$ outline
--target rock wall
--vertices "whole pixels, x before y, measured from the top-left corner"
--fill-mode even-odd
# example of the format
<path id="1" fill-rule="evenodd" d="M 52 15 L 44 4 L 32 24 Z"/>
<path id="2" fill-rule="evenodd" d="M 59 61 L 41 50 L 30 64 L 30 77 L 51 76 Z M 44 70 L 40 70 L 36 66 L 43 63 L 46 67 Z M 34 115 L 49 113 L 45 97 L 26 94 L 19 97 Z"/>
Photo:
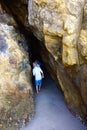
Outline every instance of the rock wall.
<path id="1" fill-rule="evenodd" d="M 86 120 L 87 120 L 87 91 L 87 83 L 86 79 L 87 75 L 86 71 L 87 69 L 86 58 L 87 52 L 86 54 L 87 42 L 87 38 L 86 34 L 87 30 L 86 26 L 87 24 L 86 20 L 87 14 L 87 4 L 86 0 L 53 0 L 55 1 L 47 0 L 39 0 L 41 1 L 35 0 L 29 0 L 28 3 L 28 10 L 29 16 L 28 14 L 29 24 L 34 28 L 33 32 L 36 37 L 40 40 L 44 42 L 41 46 L 42 48 L 40 53 L 41 53 L 42 58 L 51 74 L 53 78 L 57 81 L 59 81 L 59 83 L 63 92 L 67 103 L 70 109 L 78 115 L 78 114 Z M 45 50 L 45 55 L 43 55 L 43 54 Z M 49 63 L 48 61 L 49 58 Z"/>
<path id="2" fill-rule="evenodd" d="M 25 39 L 23 34 L 21 34 L 17 28 L 18 26 L 12 16 L 7 14 L 2 8 L 1 3 L 0 5 L 0 130 L 12 129 L 17 129 L 18 127 L 22 127 L 26 121 L 31 119 L 34 113 L 34 108 L 33 93 L 31 81 L 31 67 L 29 63 L 29 55 L 27 51 L 26 39 Z M 15 29 L 14 27 L 15 25 Z M 25 49 L 24 47 L 25 45 Z"/>
<path id="3" fill-rule="evenodd" d="M 64 94 L 65 98 L 66 101 L 70 109 L 71 110 L 76 114 L 81 116 L 86 122 L 87 120 L 87 79 L 86 81 L 87 73 L 86 74 L 87 66 L 87 57 L 86 59 L 87 51 L 87 20 L 87 0 L 53 0 L 55 1 L 49 0 L 29 0 L 25 2 L 22 0 L 17 1 L 13 0 L 11 1 L 7 0 L 3 2 L 4 8 L 8 7 L 10 11 L 17 21 L 21 23 L 28 31 L 29 32 L 33 32 L 34 35 L 41 41 L 39 53 L 40 53 L 43 60 L 51 75 L 58 84 L 60 84 L 60 87 Z M 28 23 L 29 20 L 29 25 Z"/>

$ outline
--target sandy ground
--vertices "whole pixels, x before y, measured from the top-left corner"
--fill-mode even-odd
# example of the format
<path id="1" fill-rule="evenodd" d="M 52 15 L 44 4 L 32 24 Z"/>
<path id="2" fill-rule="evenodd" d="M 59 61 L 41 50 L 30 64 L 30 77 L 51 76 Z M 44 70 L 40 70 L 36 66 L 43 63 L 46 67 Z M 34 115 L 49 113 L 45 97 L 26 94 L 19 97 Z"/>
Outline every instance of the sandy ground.
<path id="1" fill-rule="evenodd" d="M 45 79 L 43 81 L 43 85 L 40 92 L 39 91 L 39 95 L 38 93 L 37 95 L 35 91 L 35 115 L 31 122 L 25 127 L 20 130 L 87 130 L 87 126 L 85 126 L 78 120 L 80 119 L 75 118 L 70 112 L 68 109 L 64 100 L 63 94 L 58 90 L 56 85 L 52 79 L 49 77 L 51 76 L 45 75 Z"/>

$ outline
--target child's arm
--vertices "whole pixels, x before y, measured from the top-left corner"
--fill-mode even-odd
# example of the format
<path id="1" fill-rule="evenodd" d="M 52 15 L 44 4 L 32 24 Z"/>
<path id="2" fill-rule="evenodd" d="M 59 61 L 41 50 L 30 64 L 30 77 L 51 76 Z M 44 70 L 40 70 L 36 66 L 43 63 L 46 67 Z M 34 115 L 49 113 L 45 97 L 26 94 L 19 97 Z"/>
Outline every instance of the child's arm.
<path id="1" fill-rule="evenodd" d="M 42 78 L 44 78 L 44 74 L 41 68 L 40 69 Z"/>
<path id="2" fill-rule="evenodd" d="M 42 78 L 44 78 L 44 73 L 41 74 Z"/>

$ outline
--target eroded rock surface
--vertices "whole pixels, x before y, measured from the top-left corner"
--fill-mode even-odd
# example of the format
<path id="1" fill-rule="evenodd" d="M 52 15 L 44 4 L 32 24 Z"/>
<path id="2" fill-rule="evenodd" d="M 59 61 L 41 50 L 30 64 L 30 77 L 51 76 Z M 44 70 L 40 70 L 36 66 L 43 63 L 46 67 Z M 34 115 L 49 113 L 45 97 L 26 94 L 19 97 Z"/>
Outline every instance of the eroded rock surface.
<path id="1" fill-rule="evenodd" d="M 16 26 L 17 28 L 17 25 L 13 18 L 9 15 L 1 8 L 0 9 L 0 130 L 13 129 L 11 130 L 18 129 L 15 127 L 22 127 L 23 123 L 25 123 L 26 119 L 31 119 L 33 115 L 34 111 L 33 93 L 31 81 L 31 68 L 29 62 L 29 56 L 27 52 L 23 47 L 23 43 L 24 45 L 27 50 L 26 41 L 23 35 L 16 29 L 13 27 Z"/>
<path id="2" fill-rule="evenodd" d="M 72 109 L 75 113 L 80 114 L 80 116 L 87 118 L 87 109 L 86 111 L 87 105 L 87 96 L 86 98 L 87 93 L 86 76 L 87 76 L 86 71 L 87 66 L 86 61 L 86 56 L 87 40 L 86 35 L 87 30 L 85 27 L 86 23 L 87 24 L 86 20 L 87 14 L 87 9 L 86 0 L 53 0 L 55 1 L 47 0 L 39 0 L 41 1 L 35 0 L 29 0 L 28 4 L 29 20 L 29 24 L 34 27 L 33 33 L 38 39 L 42 41 L 44 40 L 44 44 L 41 51 L 41 55 L 43 60 L 47 66 L 52 76 L 57 81 L 59 81 L 59 83 L 63 92 L 64 92 L 65 98 L 68 104 L 70 109 Z M 45 56 L 44 54 L 43 56 L 44 52 L 45 50 Z M 49 63 L 48 61 L 49 58 Z"/>
<path id="3" fill-rule="evenodd" d="M 87 81 L 86 79 L 87 75 L 86 71 L 87 65 L 87 35 L 87 1 L 85 0 L 53 0 L 55 1 L 49 0 L 28 0 L 28 3 L 23 0 L 19 0 L 19 1 L 12 0 L 12 1 L 7 0 L 2 3 L 5 5 L 5 10 L 7 6 L 17 21 L 24 25 L 25 28 L 29 31 L 30 27 L 34 35 L 41 41 L 40 46 L 40 48 L 39 52 L 44 62 L 52 77 L 55 79 L 56 83 L 60 83 L 60 87 L 64 94 L 67 103 L 70 109 L 71 110 L 78 115 L 79 115 L 87 121 Z M 28 21 L 29 19 L 29 23 L 28 25 Z M 30 43 L 33 44 L 35 43 Z"/>

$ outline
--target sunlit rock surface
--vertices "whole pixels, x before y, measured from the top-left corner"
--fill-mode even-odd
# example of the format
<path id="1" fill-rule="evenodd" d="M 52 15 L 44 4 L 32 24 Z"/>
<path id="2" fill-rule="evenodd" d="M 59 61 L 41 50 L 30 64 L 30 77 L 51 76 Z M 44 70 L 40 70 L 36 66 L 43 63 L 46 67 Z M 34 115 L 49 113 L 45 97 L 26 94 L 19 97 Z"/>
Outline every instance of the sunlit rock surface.
<path id="1" fill-rule="evenodd" d="M 26 40 L 25 39 L 23 35 L 16 29 L 12 26 L 15 25 L 17 28 L 17 25 L 12 17 L 7 14 L 0 7 L 0 130 L 4 130 L 9 129 L 10 130 L 18 129 L 15 127 L 22 127 L 26 120 L 30 120 L 32 118 L 34 111 L 33 93 L 31 81 L 31 68 L 29 62 L 29 56 L 27 52 Z M 24 48 L 23 49 L 23 44 L 26 47 Z"/>
<path id="2" fill-rule="evenodd" d="M 86 120 L 87 120 L 87 82 L 86 78 L 87 76 L 86 70 L 87 70 L 87 39 L 87 4 L 86 0 L 53 0 L 55 1 L 49 0 L 30 0 L 26 1 L 22 0 L 17 1 L 13 0 L 11 1 L 7 0 L 3 2 L 4 7 L 7 11 L 7 7 L 8 7 L 10 11 L 15 18 L 17 22 L 22 24 L 29 32 L 32 31 L 35 36 L 41 41 L 40 46 L 40 50 L 38 50 L 43 60 L 52 77 L 55 79 L 56 83 L 60 83 L 60 87 L 64 94 L 65 98 L 66 101 L 70 109 L 71 110 L 78 115 L 79 115 Z M 39 44 L 37 43 L 35 41 L 35 44 Z"/>
<path id="3" fill-rule="evenodd" d="M 34 34 L 40 39 L 44 39 L 47 48 L 51 53 L 51 49 L 49 48 L 53 45 L 50 45 L 51 39 L 53 44 L 56 44 L 56 41 L 58 41 L 58 37 L 62 37 L 61 43 L 63 47 L 62 54 L 62 58 L 63 64 L 68 65 L 73 65 L 78 63 L 78 59 L 77 44 L 78 38 L 81 28 L 82 19 L 83 15 L 83 9 L 85 1 L 83 0 L 71 1 L 73 0 L 53 0 L 55 1 L 47 0 L 49 1 L 45 0 L 46 1 L 42 0 L 38 1 L 39 0 L 29 0 L 29 23 L 32 27 L 33 25 L 37 30 L 34 31 Z"/>
<path id="4" fill-rule="evenodd" d="M 40 41 L 44 41 L 44 45 L 40 45 L 42 46 L 42 50 L 40 51 L 42 58 L 46 65 L 52 76 L 58 83 L 58 80 L 61 87 L 61 88 L 64 93 L 65 98 L 69 106 L 69 108 L 73 110 L 73 112 L 77 113 L 77 115 L 80 114 L 80 116 L 86 119 L 87 119 L 87 109 L 86 111 L 87 105 L 87 83 L 86 79 L 87 75 L 86 71 L 87 67 L 86 61 L 87 49 L 87 30 L 84 25 L 87 25 L 87 6 L 85 2 L 87 1 L 83 0 L 53 0 L 55 1 L 47 0 L 39 0 L 41 1 L 35 0 L 29 0 L 28 5 L 28 11 L 29 15 L 28 16 L 29 23 L 32 27 L 33 25 L 34 30 L 32 30 L 34 34 Z"/>

